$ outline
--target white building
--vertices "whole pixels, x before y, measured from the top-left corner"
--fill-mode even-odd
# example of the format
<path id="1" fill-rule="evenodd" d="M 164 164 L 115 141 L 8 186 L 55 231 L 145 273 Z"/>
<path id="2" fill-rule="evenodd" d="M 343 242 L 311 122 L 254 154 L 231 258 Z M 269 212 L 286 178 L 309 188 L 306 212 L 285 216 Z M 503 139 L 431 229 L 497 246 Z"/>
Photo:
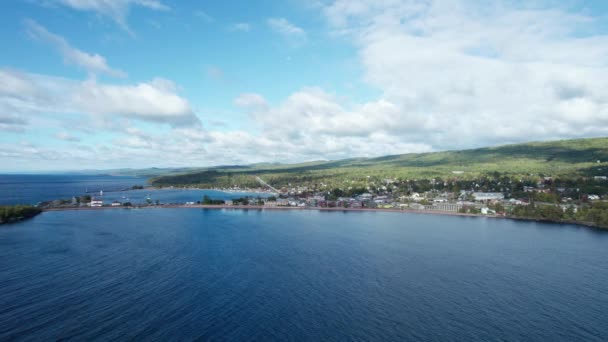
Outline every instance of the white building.
<path id="1" fill-rule="evenodd" d="M 473 196 L 476 201 L 500 200 L 504 199 L 504 194 L 502 193 L 488 192 L 475 192 L 474 191 Z"/>
<path id="2" fill-rule="evenodd" d="M 117 201 L 113 201 L 111 204 L 111 206 L 115 207 L 117 206 L 121 206 L 121 203 Z"/>
<path id="3" fill-rule="evenodd" d="M 482 207 L 481 210 L 481 214 L 486 215 L 491 214 L 495 214 L 497 213 L 493 210 L 486 207 Z"/>
<path id="4" fill-rule="evenodd" d="M 103 206 L 103 202 L 104 201 L 93 198 L 92 197 L 90 204 L 91 207 L 101 207 Z"/>
<path id="5" fill-rule="evenodd" d="M 290 202 L 289 200 L 281 198 L 278 198 L 276 202 L 277 206 L 289 206 Z"/>
<path id="6" fill-rule="evenodd" d="M 278 205 L 277 201 L 266 201 L 264 204 L 265 206 L 270 207 L 276 207 Z"/>

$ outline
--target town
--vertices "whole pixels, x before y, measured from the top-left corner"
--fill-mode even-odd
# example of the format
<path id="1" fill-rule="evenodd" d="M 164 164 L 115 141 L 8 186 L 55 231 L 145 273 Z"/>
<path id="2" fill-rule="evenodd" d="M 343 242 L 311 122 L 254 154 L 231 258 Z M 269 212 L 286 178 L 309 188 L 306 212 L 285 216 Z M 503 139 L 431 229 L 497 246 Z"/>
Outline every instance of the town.
<path id="1" fill-rule="evenodd" d="M 260 188 L 242 188 L 237 185 L 221 191 L 257 193 L 259 195 L 228 199 L 218 199 L 205 196 L 201 200 L 178 203 L 166 203 L 148 198 L 142 203 L 136 203 L 116 201 L 104 202 L 103 192 L 97 196 L 87 195 L 66 200 L 57 200 L 39 204 L 42 209 L 80 207 L 122 207 L 209 206 L 265 208 L 355 209 L 376 209 L 494 216 L 520 218 L 558 222 L 575 222 L 600 227 L 608 227 L 608 180 L 606 176 L 600 176 L 572 179 L 563 179 L 542 175 L 516 179 L 496 173 L 473 180 L 449 179 L 423 179 L 419 180 L 377 179 L 366 177 L 364 181 L 351 182 L 352 185 L 338 187 L 321 182 L 317 184 L 295 185 L 289 184 L 278 189 L 258 178 Z"/>

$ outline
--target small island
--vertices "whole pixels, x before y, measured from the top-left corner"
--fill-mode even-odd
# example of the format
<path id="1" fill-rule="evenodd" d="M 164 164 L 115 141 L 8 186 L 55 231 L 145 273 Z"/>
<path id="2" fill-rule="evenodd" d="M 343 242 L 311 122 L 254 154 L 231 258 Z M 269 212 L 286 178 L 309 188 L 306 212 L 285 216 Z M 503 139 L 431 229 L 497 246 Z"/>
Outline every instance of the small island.
<path id="1" fill-rule="evenodd" d="M 0 224 L 5 224 L 12 223 L 20 221 L 31 218 L 41 213 L 42 211 L 41 209 L 33 206 L 23 205 L 16 205 L 12 206 L 0 206 Z"/>

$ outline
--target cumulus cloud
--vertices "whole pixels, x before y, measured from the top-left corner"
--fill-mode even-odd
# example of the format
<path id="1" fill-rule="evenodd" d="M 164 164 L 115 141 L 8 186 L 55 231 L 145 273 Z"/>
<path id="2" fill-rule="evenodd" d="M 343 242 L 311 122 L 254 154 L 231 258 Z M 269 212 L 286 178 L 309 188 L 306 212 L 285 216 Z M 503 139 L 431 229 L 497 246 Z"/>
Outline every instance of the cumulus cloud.
<path id="1" fill-rule="evenodd" d="M 404 151 L 419 152 L 431 150 L 431 146 L 422 142 L 405 142 L 397 137 L 409 132 L 414 135 L 410 122 L 402 122 L 396 115 L 399 108 L 384 99 L 362 104 L 350 103 L 320 89 L 312 87 L 302 89 L 292 94 L 278 106 L 270 106 L 262 96 L 257 94 L 244 94 L 235 99 L 235 104 L 247 110 L 253 122 L 257 124 L 262 137 L 280 148 L 266 147 L 272 150 L 280 150 L 280 155 L 274 154 L 273 157 L 283 157 L 279 160 L 305 160 L 325 158 L 330 159 L 358 156 L 376 156 L 386 154 L 400 153 Z M 251 141 L 248 145 L 255 145 Z"/>
<path id="2" fill-rule="evenodd" d="M 0 113 L 17 113 L 9 117 L 0 115 L 0 124 L 23 128 L 41 112 L 86 113 L 99 118 L 118 117 L 122 120 L 114 125 L 115 138 L 78 151 L 51 151 L 43 146 L 22 146 L 22 156 L 11 155 L 10 147 L 0 145 L 0 157 L 9 160 L 26 160 L 28 156 L 57 160 L 96 161 L 98 166 L 151 166 L 162 160 L 161 165 L 181 166 L 249 163 L 267 161 L 297 162 L 306 160 L 333 159 L 474 147 L 521 141 L 608 135 L 608 37 L 599 30 L 596 18 L 556 8 L 532 7 L 519 2 L 494 1 L 481 8 L 478 2 L 415 0 L 336 0 L 322 6 L 321 11 L 334 37 L 352 43 L 363 71 L 360 79 L 379 95 L 363 100 L 349 98 L 318 87 L 297 88 L 283 100 L 271 102 L 256 92 L 241 94 L 233 104 L 248 114 L 247 130 L 225 128 L 210 130 L 199 123 L 188 102 L 178 95 L 175 83 L 161 79 L 130 85 L 101 84 L 95 81 L 83 82 L 0 69 Z M 268 20 L 268 25 L 287 37 L 306 37 L 304 30 L 281 18 Z M 162 130 L 144 128 L 151 122 L 169 123 Z M 207 76 L 222 77 L 221 69 L 207 68 Z"/>
<path id="3" fill-rule="evenodd" d="M 267 22 L 270 28 L 283 35 L 287 37 L 305 38 L 306 32 L 301 28 L 291 23 L 285 18 L 268 18 Z"/>
<path id="4" fill-rule="evenodd" d="M 25 24 L 28 34 L 33 38 L 50 44 L 60 52 L 66 63 L 78 66 L 93 74 L 101 73 L 117 77 L 126 77 L 126 73 L 120 70 L 114 69 L 107 64 L 106 59 L 98 54 L 90 54 L 73 47 L 62 37 L 48 31 L 47 29 L 31 19 L 25 20 Z"/>
<path id="5" fill-rule="evenodd" d="M 403 134 L 391 133 L 401 142 L 423 141 L 438 149 L 469 147 L 517 141 L 608 135 L 608 90 L 603 82 L 608 76 L 608 35 L 581 32 L 595 32 L 596 18 L 555 8 L 530 7 L 497 0 L 482 8 L 470 1 L 447 1 L 337 0 L 324 7 L 323 11 L 335 34 L 353 42 L 364 70 L 364 81 L 382 92 L 380 100 L 390 105 L 391 110 L 374 109 L 369 113 L 378 122 L 396 122 L 399 129 L 410 127 Z M 375 130 L 378 124 L 369 126 Z"/>
<path id="6" fill-rule="evenodd" d="M 199 125 L 200 121 L 192 110 L 187 100 L 177 95 L 175 84 L 168 80 L 158 78 L 148 82 L 144 82 L 133 85 L 116 85 L 99 83 L 95 80 L 81 81 L 35 74 L 0 69 L 0 112 L 10 108 L 21 115 L 34 115 L 42 113 L 61 113 L 90 114 L 99 119 L 110 120 L 115 117 L 123 117 L 143 121 L 165 123 L 172 126 Z"/>
<path id="7" fill-rule="evenodd" d="M 158 0 L 49 0 L 52 2 L 69 7 L 75 10 L 92 12 L 109 17 L 125 30 L 132 33 L 129 28 L 126 19 L 132 6 L 137 6 L 159 11 L 166 11 L 171 9 Z"/>

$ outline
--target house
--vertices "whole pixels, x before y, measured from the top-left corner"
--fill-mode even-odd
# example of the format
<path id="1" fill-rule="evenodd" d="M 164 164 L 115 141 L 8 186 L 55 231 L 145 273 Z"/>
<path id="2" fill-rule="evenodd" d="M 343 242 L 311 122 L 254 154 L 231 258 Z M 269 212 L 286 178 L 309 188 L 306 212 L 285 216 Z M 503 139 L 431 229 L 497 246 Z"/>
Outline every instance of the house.
<path id="1" fill-rule="evenodd" d="M 388 197 L 386 196 L 377 196 L 374 200 L 375 203 L 380 204 L 386 203 L 388 201 Z"/>
<path id="2" fill-rule="evenodd" d="M 410 203 L 410 207 L 411 209 L 420 210 L 424 210 L 425 208 L 425 206 L 421 204 L 416 203 L 412 203 L 411 205 Z"/>
<path id="3" fill-rule="evenodd" d="M 454 203 L 434 203 L 433 205 L 429 206 L 427 206 L 429 210 L 433 210 L 449 212 L 458 212 L 461 207 L 462 209 L 462 205 Z"/>
<path id="4" fill-rule="evenodd" d="M 90 204 L 91 207 L 102 207 L 103 205 L 103 201 L 98 199 L 92 198 Z"/>
<path id="5" fill-rule="evenodd" d="M 504 199 L 504 195 L 503 193 L 491 192 L 475 192 L 474 191 L 473 196 L 476 201 L 483 201 L 500 200 Z"/>
<path id="6" fill-rule="evenodd" d="M 288 199 L 286 199 L 280 198 L 276 200 L 277 207 L 278 206 L 289 206 L 289 204 L 290 204 Z"/>
<path id="7" fill-rule="evenodd" d="M 361 201 L 350 201 L 349 203 L 349 207 L 352 208 L 361 208 L 363 205 Z"/>
<path id="8" fill-rule="evenodd" d="M 597 195 L 591 194 L 587 196 L 588 200 L 598 200 L 601 198 Z"/>
<path id="9" fill-rule="evenodd" d="M 373 195 L 369 193 L 364 193 L 358 196 L 357 197 L 357 198 L 359 201 L 370 200 L 372 199 Z"/>
<path id="10" fill-rule="evenodd" d="M 509 199 L 509 204 L 514 205 L 521 205 L 523 202 L 520 200 L 515 199 L 511 198 L 513 199 Z"/>
<path id="11" fill-rule="evenodd" d="M 264 204 L 264 206 L 270 207 L 274 207 L 278 206 L 278 205 L 277 201 L 266 201 Z"/>
<path id="12" fill-rule="evenodd" d="M 596 176 L 595 175 L 594 180 L 607 180 L 608 178 L 607 176 Z"/>
<path id="13" fill-rule="evenodd" d="M 117 206 L 121 206 L 121 202 L 117 201 L 113 201 L 111 204 L 111 206 L 115 207 Z"/>
<path id="14" fill-rule="evenodd" d="M 492 214 L 496 214 L 496 211 L 493 210 L 486 207 L 482 207 L 481 210 L 481 214 L 486 215 Z"/>
<path id="15" fill-rule="evenodd" d="M 224 203 L 226 205 L 231 205 L 229 206 L 233 205 L 233 201 L 231 200 L 225 200 Z"/>
<path id="16" fill-rule="evenodd" d="M 419 193 L 415 192 L 411 194 L 410 198 L 415 201 L 418 201 L 422 199 Z"/>

